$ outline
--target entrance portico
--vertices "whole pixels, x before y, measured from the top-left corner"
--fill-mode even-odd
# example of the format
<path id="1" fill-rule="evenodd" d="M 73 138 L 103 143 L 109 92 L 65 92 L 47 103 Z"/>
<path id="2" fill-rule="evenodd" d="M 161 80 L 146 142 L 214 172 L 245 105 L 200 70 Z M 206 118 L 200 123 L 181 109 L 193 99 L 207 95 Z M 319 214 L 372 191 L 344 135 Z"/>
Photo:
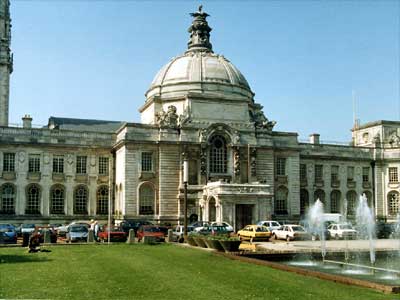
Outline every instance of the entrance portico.
<path id="1" fill-rule="evenodd" d="M 230 223 L 236 231 L 248 224 L 257 222 L 257 221 L 270 218 L 272 213 L 272 191 L 270 186 L 266 184 L 253 183 L 249 184 L 237 184 L 227 183 L 219 181 L 206 184 L 203 189 L 203 199 L 199 202 L 203 221 L 215 221 L 220 222 L 224 221 Z"/>

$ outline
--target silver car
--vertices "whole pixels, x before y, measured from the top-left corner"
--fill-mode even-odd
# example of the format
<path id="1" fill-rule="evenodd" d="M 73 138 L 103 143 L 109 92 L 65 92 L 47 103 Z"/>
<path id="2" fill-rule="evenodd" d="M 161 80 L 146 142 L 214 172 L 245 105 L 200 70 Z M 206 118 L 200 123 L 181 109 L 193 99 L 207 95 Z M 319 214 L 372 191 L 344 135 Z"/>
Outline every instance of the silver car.
<path id="1" fill-rule="evenodd" d="M 88 233 L 88 226 L 80 224 L 78 225 L 70 225 L 68 228 L 68 230 L 66 236 L 66 241 L 67 243 L 78 242 L 85 242 L 87 241 Z"/>

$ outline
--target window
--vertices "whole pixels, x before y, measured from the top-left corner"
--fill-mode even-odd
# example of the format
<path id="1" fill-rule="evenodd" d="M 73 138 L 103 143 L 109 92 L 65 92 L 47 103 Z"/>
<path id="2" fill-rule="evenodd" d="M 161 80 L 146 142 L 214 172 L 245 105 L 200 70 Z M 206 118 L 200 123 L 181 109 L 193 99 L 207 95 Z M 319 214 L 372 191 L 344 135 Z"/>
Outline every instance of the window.
<path id="1" fill-rule="evenodd" d="M 300 164 L 300 180 L 303 181 L 307 181 L 307 165 L 305 164 Z"/>
<path id="2" fill-rule="evenodd" d="M 151 152 L 142 152 L 142 171 L 147 172 L 151 172 L 153 169 L 152 164 L 153 166 L 153 153 Z"/>
<path id="3" fill-rule="evenodd" d="M 314 201 L 317 201 L 318 199 L 323 203 L 325 203 L 325 192 L 323 190 L 319 189 L 314 192 Z"/>
<path id="4" fill-rule="evenodd" d="M 276 175 L 278 176 L 282 176 L 286 175 L 286 158 L 278 157 L 276 161 Z"/>
<path id="5" fill-rule="evenodd" d="M 50 213 L 53 214 L 64 214 L 64 197 L 65 199 L 64 192 L 65 194 L 64 189 L 62 186 L 56 186 L 51 189 L 50 194 Z"/>
<path id="6" fill-rule="evenodd" d="M 368 167 L 363 167 L 362 172 L 362 181 L 365 182 L 369 182 L 369 176 L 370 168 Z"/>
<path id="7" fill-rule="evenodd" d="M 15 214 L 15 190 L 13 185 L 9 184 L 4 184 L 2 188 L 1 203 L 1 213 L 4 214 Z"/>
<path id="8" fill-rule="evenodd" d="M 336 165 L 332 165 L 331 168 L 331 182 L 338 182 L 339 180 L 339 166 Z"/>
<path id="9" fill-rule="evenodd" d="M 14 172 L 15 170 L 15 153 L 4 153 L 3 160 L 3 171 L 8 172 Z"/>
<path id="10" fill-rule="evenodd" d="M 349 181 L 353 181 L 354 179 L 354 167 L 352 166 L 348 166 L 347 169 L 347 180 Z"/>
<path id="11" fill-rule="evenodd" d="M 76 167 L 76 173 L 79 174 L 86 174 L 87 172 L 87 156 L 77 156 Z"/>
<path id="12" fill-rule="evenodd" d="M 75 191 L 74 198 L 74 214 L 87 214 L 87 209 L 88 193 L 87 188 L 84 186 L 78 186 Z"/>
<path id="13" fill-rule="evenodd" d="M 388 194 L 388 214 L 392 216 L 396 216 L 400 211 L 400 206 L 399 193 L 395 191 L 393 191 Z"/>
<path id="14" fill-rule="evenodd" d="M 106 186 L 102 186 L 98 188 L 97 193 L 97 207 L 96 214 L 103 215 L 108 214 L 108 205 L 109 201 L 108 196 L 108 187 Z"/>
<path id="15" fill-rule="evenodd" d="M 398 168 L 396 167 L 389 167 L 389 182 L 392 183 L 397 183 L 398 181 Z"/>
<path id="16" fill-rule="evenodd" d="M 155 196 L 154 189 L 148 184 L 144 184 L 140 187 L 139 194 L 139 214 L 142 215 L 150 215 L 154 214 L 154 204 Z"/>
<path id="17" fill-rule="evenodd" d="M 33 173 L 41 172 L 40 171 L 40 155 L 38 154 L 31 154 L 29 155 L 28 172 Z"/>
<path id="18" fill-rule="evenodd" d="M 340 213 L 340 201 L 341 195 L 340 191 L 336 190 L 335 190 L 331 192 L 331 213 Z"/>
<path id="19" fill-rule="evenodd" d="M 108 175 L 109 173 L 109 158 L 107 157 L 99 157 L 99 175 Z"/>
<path id="20" fill-rule="evenodd" d="M 355 210 L 356 206 L 357 195 L 355 191 L 349 191 L 346 196 L 347 200 L 347 215 L 353 215 L 355 214 Z"/>
<path id="21" fill-rule="evenodd" d="M 318 182 L 322 182 L 323 180 L 323 165 L 315 165 L 315 181 Z"/>
<path id="22" fill-rule="evenodd" d="M 225 139 L 221 136 L 214 136 L 210 141 L 211 145 L 210 150 L 210 173 L 217 173 L 222 174 L 227 172 L 227 150 L 226 143 Z"/>
<path id="23" fill-rule="evenodd" d="M 288 192 L 286 188 L 281 187 L 276 191 L 275 200 L 275 213 L 278 214 L 286 214 L 288 213 L 287 208 L 287 198 Z"/>
<path id="24" fill-rule="evenodd" d="M 307 190 L 303 189 L 301 189 L 300 192 L 300 212 L 302 215 L 306 213 L 306 211 L 309 206 L 309 194 Z"/>
<path id="25" fill-rule="evenodd" d="M 53 159 L 53 173 L 64 173 L 64 157 L 62 156 L 54 156 Z"/>
<path id="26" fill-rule="evenodd" d="M 36 185 L 32 185 L 28 187 L 27 192 L 27 200 L 25 213 L 28 214 L 40 214 L 40 190 L 38 186 Z"/>

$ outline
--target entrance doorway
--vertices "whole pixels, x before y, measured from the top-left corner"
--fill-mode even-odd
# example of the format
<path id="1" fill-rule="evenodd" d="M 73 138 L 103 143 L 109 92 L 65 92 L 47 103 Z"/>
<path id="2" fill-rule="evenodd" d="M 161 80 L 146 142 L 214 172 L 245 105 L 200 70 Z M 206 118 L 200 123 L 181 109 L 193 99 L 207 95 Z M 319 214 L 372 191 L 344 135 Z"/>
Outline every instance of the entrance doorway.
<path id="1" fill-rule="evenodd" d="M 253 211 L 254 205 L 244 204 L 237 204 L 236 207 L 236 231 L 241 229 L 245 226 L 251 224 L 252 224 Z"/>

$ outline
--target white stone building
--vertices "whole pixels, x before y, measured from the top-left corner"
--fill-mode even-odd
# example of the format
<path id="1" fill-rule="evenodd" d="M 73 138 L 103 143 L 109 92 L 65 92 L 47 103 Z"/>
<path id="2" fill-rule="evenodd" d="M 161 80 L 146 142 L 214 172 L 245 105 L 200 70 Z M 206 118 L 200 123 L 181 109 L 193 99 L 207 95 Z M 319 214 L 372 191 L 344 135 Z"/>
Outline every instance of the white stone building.
<path id="1" fill-rule="evenodd" d="M 8 127 L 9 80 L 12 65 L 9 0 L 2 0 L 0 10 L 0 176 L 0 219 L 12 222 L 50 222 L 77 219 L 106 218 L 109 209 L 115 219 L 145 219 L 175 223 L 183 220 L 183 160 L 189 160 L 188 215 L 192 219 L 226 221 L 233 224 L 235 228 L 264 219 L 299 219 L 314 200 L 318 198 L 324 202 L 326 212 L 341 212 L 353 216 L 358 195 L 365 193 L 378 218 L 394 219 L 399 211 L 400 122 L 380 121 L 355 127 L 353 131 L 353 141 L 347 145 L 321 144 L 317 134 L 310 135 L 310 143 L 299 143 L 297 133 L 273 131 L 275 122 L 266 119 L 261 105 L 255 102 L 253 92 L 242 73 L 224 56 L 213 53 L 206 13 L 200 10 L 192 15 L 194 19 L 189 29 L 190 37 L 187 51 L 171 60 L 156 75 L 146 94 L 146 99 L 141 109 L 141 123 L 133 123 L 49 117 L 48 127 L 32 128 L 30 115 L 23 118 L 24 128 Z"/>

